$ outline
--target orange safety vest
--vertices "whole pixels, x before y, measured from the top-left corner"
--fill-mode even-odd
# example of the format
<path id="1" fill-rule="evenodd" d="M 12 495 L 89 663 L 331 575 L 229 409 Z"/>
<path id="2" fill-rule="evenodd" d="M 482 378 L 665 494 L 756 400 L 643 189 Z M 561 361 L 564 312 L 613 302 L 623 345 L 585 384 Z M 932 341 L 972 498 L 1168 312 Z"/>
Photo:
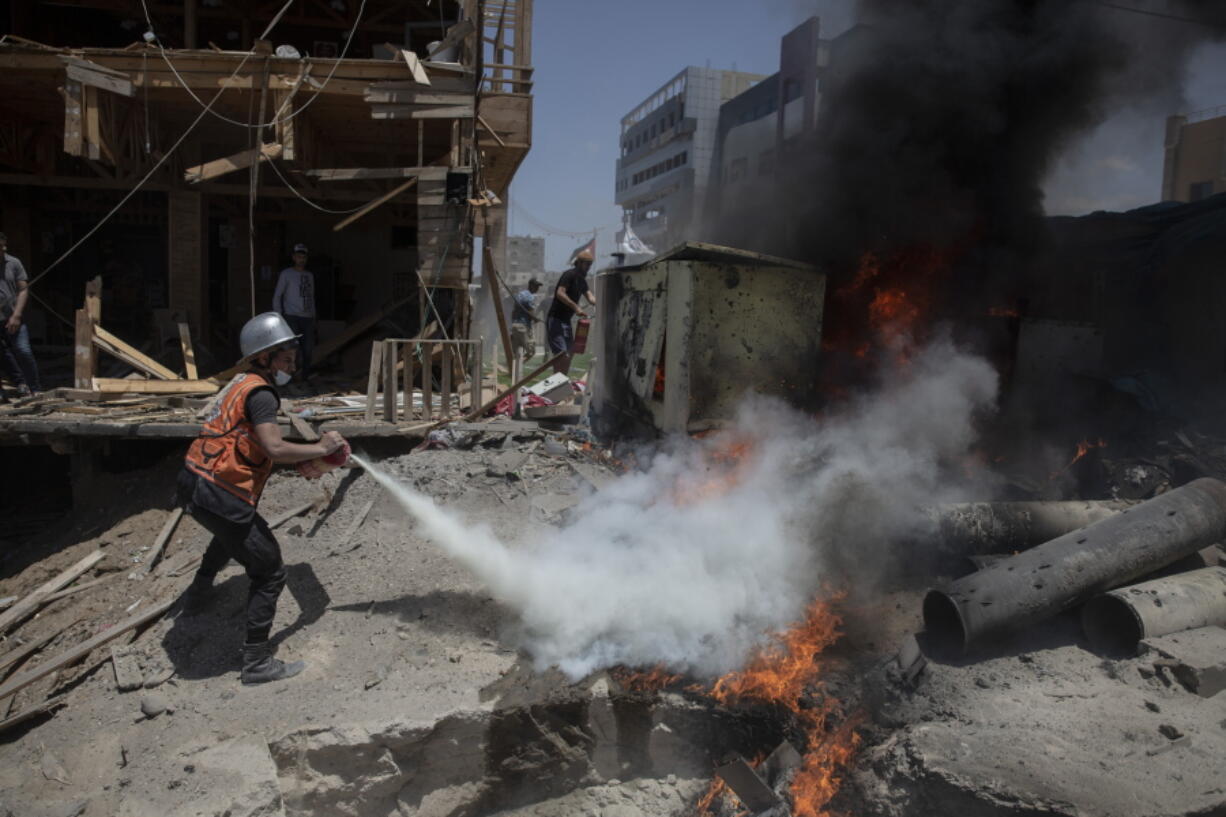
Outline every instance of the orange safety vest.
<path id="1" fill-rule="evenodd" d="M 191 445 L 185 459 L 186 468 L 253 506 L 257 504 L 264 486 L 273 468 L 273 460 L 260 444 L 246 413 L 247 398 L 256 389 L 273 387 L 260 375 L 248 372 L 230 385 L 211 415 L 206 418 L 201 434 Z"/>

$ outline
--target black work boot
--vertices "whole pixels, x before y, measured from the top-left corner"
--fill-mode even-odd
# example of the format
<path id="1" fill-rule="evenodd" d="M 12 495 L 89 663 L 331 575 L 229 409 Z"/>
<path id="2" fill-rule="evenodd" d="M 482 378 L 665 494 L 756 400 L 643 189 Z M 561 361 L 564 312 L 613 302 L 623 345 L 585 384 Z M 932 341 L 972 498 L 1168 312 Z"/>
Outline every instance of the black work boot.
<path id="1" fill-rule="evenodd" d="M 305 664 L 301 661 L 287 663 L 273 657 L 271 643 L 266 641 L 255 643 L 245 643 L 243 650 L 243 665 L 241 675 L 241 684 L 250 685 L 280 680 L 292 677 L 303 671 Z"/>
<path id="2" fill-rule="evenodd" d="M 181 614 L 190 617 L 198 615 L 206 610 L 213 595 L 213 580 L 209 578 L 203 578 L 197 574 L 182 596 L 182 602 Z"/>

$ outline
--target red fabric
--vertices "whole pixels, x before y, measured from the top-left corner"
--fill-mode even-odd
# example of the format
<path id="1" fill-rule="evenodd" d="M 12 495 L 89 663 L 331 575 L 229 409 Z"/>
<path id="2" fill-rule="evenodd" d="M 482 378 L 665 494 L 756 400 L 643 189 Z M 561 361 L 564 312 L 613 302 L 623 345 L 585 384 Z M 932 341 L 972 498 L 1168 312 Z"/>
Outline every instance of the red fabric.
<path id="1" fill-rule="evenodd" d="M 513 393 L 505 396 L 497 403 L 492 412 L 492 415 L 496 415 L 513 416 L 514 404 L 514 399 L 515 395 Z M 525 406 L 530 407 L 554 405 L 553 403 L 535 394 L 528 392 L 525 397 Z"/>

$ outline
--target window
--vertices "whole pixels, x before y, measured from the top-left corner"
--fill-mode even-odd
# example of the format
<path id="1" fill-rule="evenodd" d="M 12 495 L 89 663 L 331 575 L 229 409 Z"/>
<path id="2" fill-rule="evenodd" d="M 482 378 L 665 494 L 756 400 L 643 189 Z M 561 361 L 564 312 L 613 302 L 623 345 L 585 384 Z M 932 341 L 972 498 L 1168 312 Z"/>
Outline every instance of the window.
<path id="1" fill-rule="evenodd" d="M 784 81 L 784 104 L 794 101 L 802 96 L 801 85 L 796 80 L 790 79 Z"/>
<path id="2" fill-rule="evenodd" d="M 686 164 L 688 160 L 688 152 L 681 152 L 681 164 Z"/>
<path id="3" fill-rule="evenodd" d="M 1194 183 L 1189 186 L 1189 201 L 1194 202 L 1207 198 L 1214 194 L 1212 181 L 1203 181 Z"/>

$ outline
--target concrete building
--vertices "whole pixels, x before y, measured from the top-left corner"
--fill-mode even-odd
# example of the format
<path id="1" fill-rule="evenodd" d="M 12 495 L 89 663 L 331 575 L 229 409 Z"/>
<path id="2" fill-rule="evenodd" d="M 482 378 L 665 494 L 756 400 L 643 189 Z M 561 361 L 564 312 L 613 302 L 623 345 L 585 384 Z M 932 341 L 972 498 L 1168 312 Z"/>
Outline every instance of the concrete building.
<path id="1" fill-rule="evenodd" d="M 525 286 L 530 278 L 535 276 L 542 279 L 545 268 L 545 241 L 544 237 L 522 236 L 509 236 L 507 242 L 507 271 L 505 277 L 509 286 L 516 287 Z"/>
<path id="2" fill-rule="evenodd" d="M 690 66 L 680 72 L 621 119 L 620 156 L 616 164 L 615 199 L 641 239 L 658 252 L 685 240 L 701 237 L 717 131 L 720 105 L 751 88 L 763 75 Z"/>
<path id="3" fill-rule="evenodd" d="M 821 77 L 829 61 L 830 42 L 819 38 L 820 23 L 817 17 L 811 17 L 780 39 L 780 70 L 723 104 L 718 117 L 711 183 L 709 187 L 708 206 L 710 215 L 737 218 L 742 211 L 755 209 L 776 187 L 776 175 L 781 165 L 787 166 L 786 157 L 804 143 L 804 136 L 815 128 L 821 99 Z"/>
<path id="4" fill-rule="evenodd" d="M 1226 191 L 1226 105 L 1215 108 L 1167 118 L 1162 200 L 1192 202 Z"/>

